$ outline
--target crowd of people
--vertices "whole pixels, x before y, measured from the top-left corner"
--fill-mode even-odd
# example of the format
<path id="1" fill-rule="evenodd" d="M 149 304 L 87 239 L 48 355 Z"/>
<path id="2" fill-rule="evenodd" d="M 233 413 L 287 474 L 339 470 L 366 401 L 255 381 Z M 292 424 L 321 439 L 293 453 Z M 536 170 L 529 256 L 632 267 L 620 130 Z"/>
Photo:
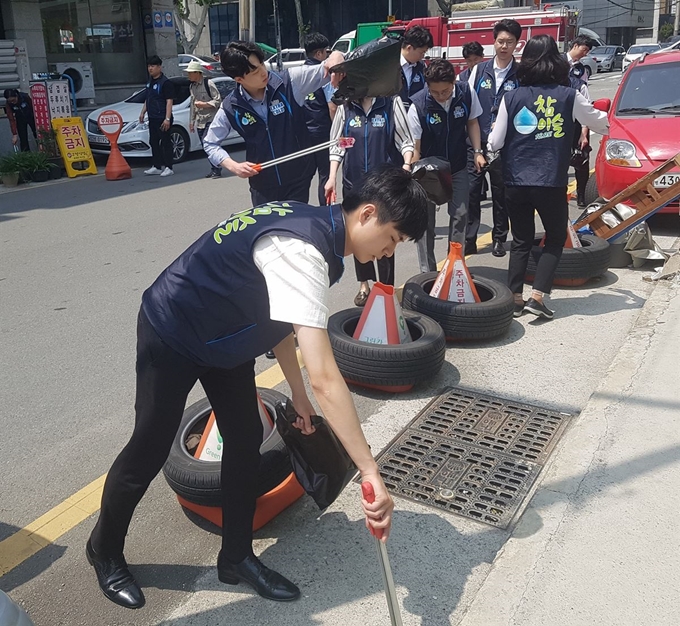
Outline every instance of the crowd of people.
<path id="1" fill-rule="evenodd" d="M 494 58 L 484 61 L 481 45 L 467 45 L 468 81 L 457 78 L 450 62 L 436 59 L 426 66 L 422 59 L 432 44 L 430 32 L 417 26 L 406 31 L 401 46 L 403 89 L 399 95 L 346 101 L 336 106 L 330 100 L 340 77 L 328 71 L 343 60 L 341 53 L 329 51 L 327 38 L 314 34 L 307 36 L 307 64 L 281 72 L 267 70 L 260 46 L 243 40 L 230 43 L 220 54 L 221 66 L 238 85 L 220 104 L 212 85 L 195 65 L 188 68 L 192 85 L 192 118 L 212 167 L 226 169 L 249 182 L 252 204 L 209 230 L 167 267 L 143 295 L 137 323 L 137 387 L 134 433 L 106 476 L 99 519 L 87 543 L 86 554 L 106 598 L 128 608 L 140 608 L 146 601 L 123 556 L 125 539 L 136 507 L 165 461 L 177 432 L 189 391 L 200 381 L 212 406 L 224 444 L 221 472 L 223 531 L 217 566 L 219 580 L 232 586 L 244 581 L 264 598 L 283 602 L 297 599 L 301 592 L 293 582 L 264 565 L 252 552 L 252 530 L 262 429 L 255 383 L 255 358 L 272 349 L 291 389 L 291 398 L 300 417 L 294 425 L 307 435 L 314 432 L 310 416 L 316 412 L 307 394 L 296 353 L 297 342 L 317 404 L 357 467 L 363 480 L 374 486 L 375 502 L 361 501 L 368 526 L 390 534 L 393 504 L 361 429 L 353 399 L 339 371 L 326 329 L 329 316 L 328 289 L 343 275 L 343 258 L 352 254 L 360 287 L 355 303 L 364 304 L 378 261 L 378 278 L 394 283 L 394 250 L 403 240 L 417 241 L 421 269 L 434 269 L 434 206 L 410 173 L 414 158 L 437 156 L 449 162 L 454 192 L 448 204 L 450 240 L 464 244 L 469 254 L 475 253 L 483 172 L 489 172 L 493 199 L 493 252 L 501 257 L 509 229 L 513 233 L 508 274 L 518 316 L 525 311 L 548 318 L 553 317 L 545 302 L 567 235 L 567 177 L 574 143 L 584 148 L 588 129 L 606 131 L 606 115 L 595 110 L 584 95 L 577 51 L 565 59 L 550 36 L 540 35 L 527 41 L 520 64 L 513 57 L 522 32 L 515 20 L 500 20 L 494 28 Z M 163 134 L 173 117 L 159 64 L 152 58 L 146 111 Z M 310 155 L 260 171 L 258 164 L 310 146 L 310 128 L 315 141 L 342 136 L 356 140 L 351 150 L 335 145 L 323 159 Z M 524 276 L 534 237 L 534 211 L 538 211 L 547 232 L 530 298 L 524 300 Z M 236 161 L 221 145 L 233 128 L 245 139 L 246 161 Z M 320 170 L 319 200 L 326 210 L 309 204 L 311 181 Z M 152 168 L 163 173 L 171 169 L 159 148 Z M 336 179 L 342 166 L 342 202 L 336 202 Z"/>

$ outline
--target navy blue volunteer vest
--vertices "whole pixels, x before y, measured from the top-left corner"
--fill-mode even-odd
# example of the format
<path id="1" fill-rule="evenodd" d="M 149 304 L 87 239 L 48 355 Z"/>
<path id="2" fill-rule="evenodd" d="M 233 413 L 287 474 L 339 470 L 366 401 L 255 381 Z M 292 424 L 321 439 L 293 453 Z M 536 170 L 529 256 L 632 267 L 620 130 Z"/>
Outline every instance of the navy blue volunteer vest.
<path id="1" fill-rule="evenodd" d="M 311 136 L 320 143 L 324 141 L 328 141 L 330 136 L 331 122 L 330 114 L 324 89 L 320 88 L 306 96 L 304 106 L 305 118 L 308 130 Z M 317 65 L 321 63 L 315 59 L 308 58 L 304 65 Z"/>
<path id="2" fill-rule="evenodd" d="M 166 99 L 162 94 L 163 85 L 169 80 L 163 73 L 161 76 L 156 80 L 151 79 L 147 84 L 146 99 L 147 112 L 149 119 L 164 119 L 166 116 Z"/>
<path id="3" fill-rule="evenodd" d="M 407 81 L 402 67 L 401 71 L 402 81 L 402 88 L 399 95 L 407 110 L 410 105 L 412 97 L 423 89 L 425 85 L 425 80 L 424 76 L 425 64 L 421 61 L 411 68 L 411 80 L 410 85 Z"/>
<path id="4" fill-rule="evenodd" d="M 572 88 L 559 85 L 547 85 L 543 86 L 523 86 L 505 95 L 504 99 L 508 114 L 508 126 L 502 154 L 503 175 L 506 186 L 566 187 L 568 180 L 568 172 L 574 128 L 573 116 L 573 105 L 576 92 Z"/>
<path id="5" fill-rule="evenodd" d="M 421 91 L 412 98 L 412 105 L 416 108 L 422 129 L 421 144 L 421 157 L 436 156 L 445 158 L 451 163 L 451 172 L 455 173 L 467 167 L 467 127 L 471 106 L 471 91 L 466 83 L 455 83 L 453 96 L 448 113 L 431 95 L 428 89 Z"/>
<path id="6" fill-rule="evenodd" d="M 18 100 L 16 104 L 6 103 L 13 113 L 16 121 L 20 122 L 31 123 L 34 121 L 34 113 L 32 103 L 27 93 L 19 92 Z"/>
<path id="7" fill-rule="evenodd" d="M 497 93 L 496 90 L 495 75 L 493 66 L 494 60 L 490 59 L 477 65 L 474 89 L 478 96 L 483 111 L 478 120 L 480 128 L 482 147 L 486 144 L 492 125 L 496 118 L 499 104 L 505 94 L 517 88 L 519 83 L 516 77 L 516 60 L 512 60 L 511 67 Z"/>
<path id="8" fill-rule="evenodd" d="M 142 308 L 161 339 L 178 352 L 200 365 L 227 368 L 232 368 L 262 354 L 276 345 L 293 330 L 290 324 L 270 320 L 268 294 L 265 280 L 252 258 L 253 245 L 261 236 L 275 234 L 294 237 L 310 243 L 320 251 L 328 265 L 330 284 L 337 282 L 342 274 L 345 239 L 344 221 L 340 204 L 320 208 L 296 202 L 266 204 L 237 213 L 207 232 L 175 260 L 143 294 Z"/>
<path id="9" fill-rule="evenodd" d="M 394 159 L 394 140 L 393 103 L 391 98 L 380 97 L 375 99 L 373 106 L 367 116 L 360 104 L 350 102 L 346 104 L 345 121 L 343 132 L 343 137 L 351 137 L 355 139 L 354 146 L 346 150 L 343 165 L 343 188 L 345 192 L 351 190 L 367 172 L 385 163 L 391 163 Z"/>
<path id="10" fill-rule="evenodd" d="M 588 77 L 585 66 L 582 62 L 577 61 L 572 64 L 570 62 L 570 69 L 569 74 L 570 78 L 574 78 L 580 80 L 582 80 L 587 83 Z M 562 57 L 569 62 L 569 58 L 567 53 L 563 53 Z"/>
<path id="11" fill-rule="evenodd" d="M 254 110 L 243 95 L 240 87 L 234 90 L 222 105 L 231 125 L 243 138 L 246 144 L 246 160 L 253 163 L 260 163 L 296 152 L 310 145 L 303 109 L 296 102 L 290 82 L 289 73 L 285 71 L 280 74 L 270 71 L 265 95 L 267 106 L 267 119 L 263 120 Z M 263 170 L 259 175 L 249 178 L 250 187 L 263 193 L 270 192 L 280 186 L 288 186 L 312 178 L 314 171 L 314 156 L 307 156 Z"/>
<path id="12" fill-rule="evenodd" d="M 469 81 L 471 70 L 470 68 L 467 68 L 463 70 L 458 74 L 458 82 L 465 83 Z"/>

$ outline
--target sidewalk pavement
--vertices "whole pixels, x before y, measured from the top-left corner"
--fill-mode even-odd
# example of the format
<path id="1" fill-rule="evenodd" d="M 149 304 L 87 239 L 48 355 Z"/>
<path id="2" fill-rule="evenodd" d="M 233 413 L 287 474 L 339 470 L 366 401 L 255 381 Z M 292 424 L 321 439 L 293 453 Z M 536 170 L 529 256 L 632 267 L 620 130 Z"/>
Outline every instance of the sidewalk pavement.
<path id="1" fill-rule="evenodd" d="M 680 352 L 680 283 L 658 282 L 600 384 L 562 438 L 530 502 L 514 528 L 504 532 L 397 498 L 397 522 L 388 544 L 404 625 L 438 626 L 453 624 L 464 626 L 638 626 L 677 626 L 680 622 L 678 549 L 680 545 L 680 404 L 677 356 Z M 278 545 L 280 519 L 270 522 L 256 548 L 266 563 L 286 574 L 302 563 L 319 563 L 312 573 L 296 579 L 303 591 L 302 601 L 276 607 L 276 619 L 272 621 L 272 604 L 260 600 L 241 585 L 226 592 L 212 570 L 197 582 L 192 598 L 162 623 L 171 626 L 206 626 L 216 623 L 242 624 L 384 626 L 390 623 L 374 548 L 367 532 L 360 532 L 359 487 L 351 483 L 327 513 L 315 520 L 314 506 L 308 499 L 282 516 L 297 529 Z M 389 404 L 363 426 L 372 449 L 380 451 L 426 402 L 426 398 L 401 402 L 397 414 Z"/>

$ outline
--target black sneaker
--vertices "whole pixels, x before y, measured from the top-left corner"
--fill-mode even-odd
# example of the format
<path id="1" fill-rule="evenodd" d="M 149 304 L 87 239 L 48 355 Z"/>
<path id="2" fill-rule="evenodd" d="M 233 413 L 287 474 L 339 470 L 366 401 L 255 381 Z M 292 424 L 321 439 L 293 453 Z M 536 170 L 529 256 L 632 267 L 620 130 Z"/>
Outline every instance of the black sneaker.
<path id="1" fill-rule="evenodd" d="M 549 309 L 543 304 L 532 298 L 530 298 L 526 303 L 523 310 L 533 314 L 534 315 L 548 319 L 552 319 L 555 313 Z"/>
<path id="2" fill-rule="evenodd" d="M 513 317 L 518 318 L 516 317 L 520 317 L 523 314 L 526 303 L 524 301 L 521 303 L 517 303 L 517 302 L 514 304 Z"/>
<path id="3" fill-rule="evenodd" d="M 212 173 L 208 176 L 212 179 L 217 179 L 221 178 L 221 172 L 210 172 Z"/>

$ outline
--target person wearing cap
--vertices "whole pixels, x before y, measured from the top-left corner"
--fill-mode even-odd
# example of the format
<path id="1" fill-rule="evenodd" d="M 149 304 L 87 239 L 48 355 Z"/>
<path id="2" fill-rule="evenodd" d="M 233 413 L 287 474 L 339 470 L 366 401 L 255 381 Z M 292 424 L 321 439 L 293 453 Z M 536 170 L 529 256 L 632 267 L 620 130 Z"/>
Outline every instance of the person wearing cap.
<path id="1" fill-rule="evenodd" d="M 202 144 L 204 137 L 222 102 L 221 96 L 213 80 L 204 77 L 203 68 L 199 62 L 191 61 L 185 70 L 190 81 L 190 91 L 191 95 L 190 108 L 190 120 L 189 127 L 191 132 L 196 131 Z M 205 177 L 214 179 L 221 177 L 221 168 L 211 164 L 211 170 Z"/>
<path id="2" fill-rule="evenodd" d="M 36 128 L 33 108 L 31 99 L 28 94 L 21 92 L 16 89 L 4 89 L 4 96 L 6 100 L 5 111 L 9 121 L 12 135 L 12 143 L 14 147 L 19 142 L 21 151 L 30 151 L 28 136 L 28 128 L 31 128 L 33 136 L 36 137 Z"/>
<path id="3" fill-rule="evenodd" d="M 173 175 L 173 154 L 170 130 L 173 120 L 173 114 L 172 110 L 174 93 L 173 83 L 162 73 L 162 60 L 156 54 L 147 58 L 147 68 L 150 79 L 146 86 L 146 98 L 139 117 L 139 122 L 143 123 L 146 115 L 148 115 L 149 142 L 152 152 L 152 167 L 144 171 L 144 175 L 153 175 L 160 174 L 161 178 Z"/>

